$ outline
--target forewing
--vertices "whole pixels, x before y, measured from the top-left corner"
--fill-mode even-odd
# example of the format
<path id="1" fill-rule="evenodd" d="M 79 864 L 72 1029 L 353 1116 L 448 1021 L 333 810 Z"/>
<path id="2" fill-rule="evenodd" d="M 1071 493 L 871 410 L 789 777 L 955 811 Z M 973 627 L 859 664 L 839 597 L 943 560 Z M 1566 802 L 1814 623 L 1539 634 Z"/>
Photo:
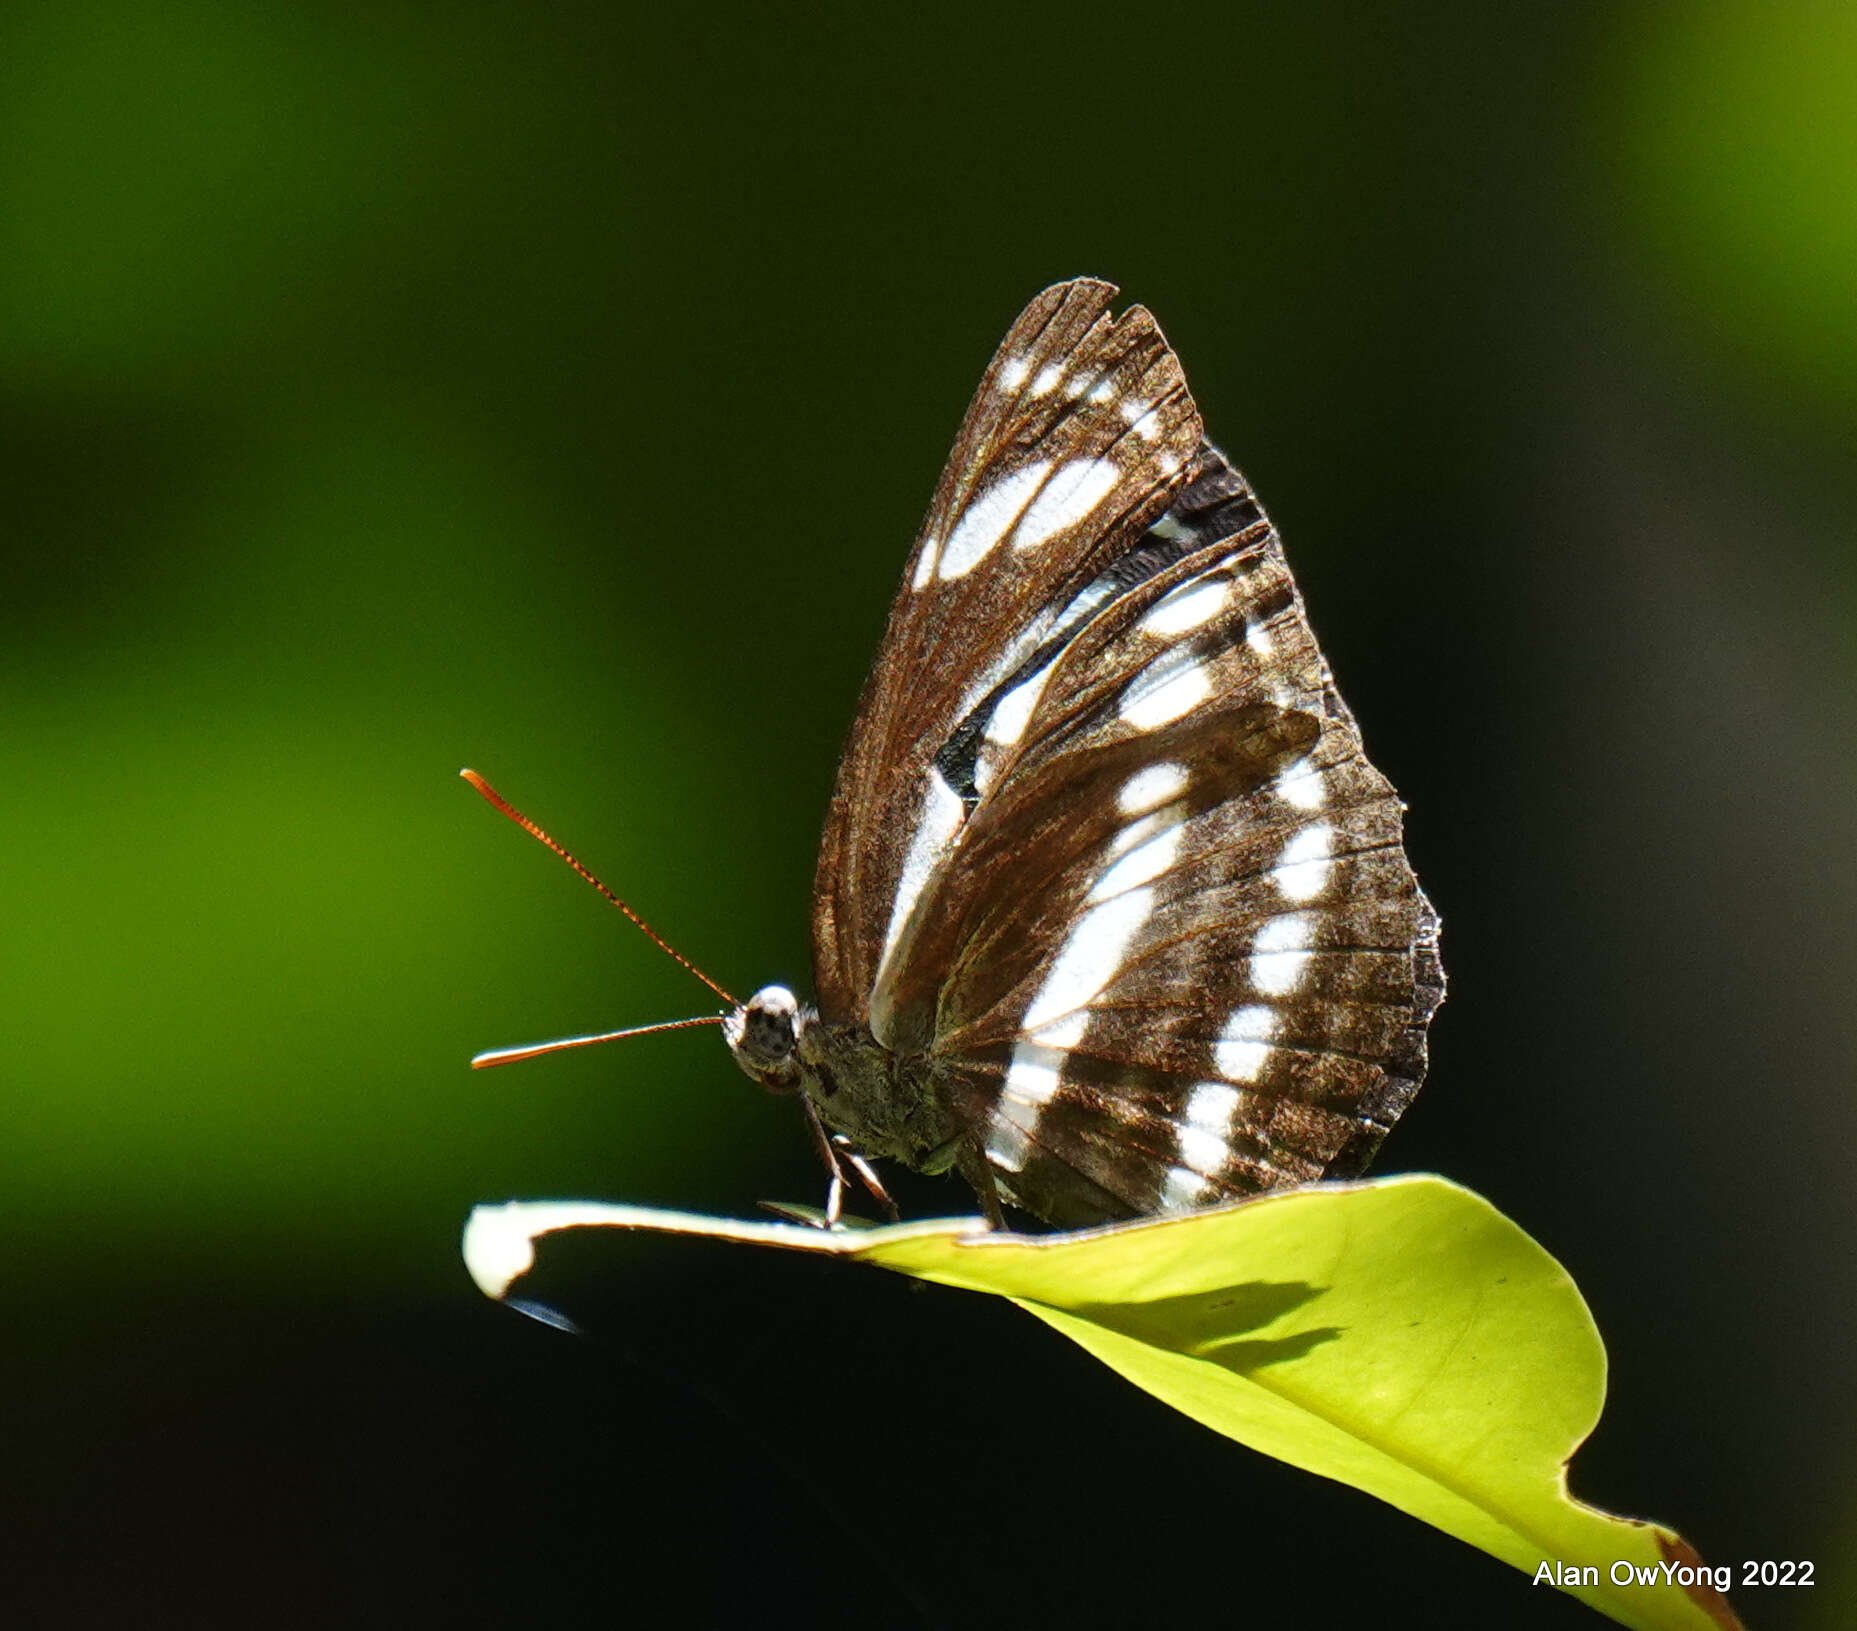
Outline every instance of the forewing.
<path id="1" fill-rule="evenodd" d="M 1049 288 L 1026 308 L 1001 344 L 968 410 L 895 601 L 858 710 L 829 809 L 816 880 L 813 929 L 816 989 L 821 1013 L 834 1022 L 862 1020 L 885 950 L 898 936 L 923 885 L 965 823 L 978 797 L 935 765 L 984 698 L 1085 612 L 1074 609 L 1077 596 L 1134 547 L 1171 500 L 1201 439 L 1200 421 L 1176 360 L 1150 315 L 1139 306 L 1111 316 L 1112 285 L 1085 278 Z"/>
<path id="2" fill-rule="evenodd" d="M 979 739 L 976 780 L 986 784 L 975 812 L 926 888 L 880 979 L 872 1024 L 896 1048 L 925 1048 L 943 1061 L 1005 1196 L 1060 1225 L 1201 1205 L 1290 1182 L 1358 1173 L 1423 1077 L 1425 1027 L 1442 994 L 1436 922 L 1402 851 L 1400 801 L 1369 761 L 1317 647 L 1276 538 L 1241 478 L 1209 449 L 1153 541 L 1187 552 L 1118 595 L 1028 685 L 1036 693 Z"/>

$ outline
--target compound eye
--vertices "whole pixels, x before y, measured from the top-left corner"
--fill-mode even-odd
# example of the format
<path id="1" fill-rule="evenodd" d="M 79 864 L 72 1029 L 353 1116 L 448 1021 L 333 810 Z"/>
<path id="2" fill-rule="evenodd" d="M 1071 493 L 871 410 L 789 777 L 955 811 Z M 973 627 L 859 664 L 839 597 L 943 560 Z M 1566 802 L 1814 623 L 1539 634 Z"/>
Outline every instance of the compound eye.
<path id="1" fill-rule="evenodd" d="M 751 1009 L 748 1015 L 744 1047 L 753 1054 L 765 1058 L 781 1058 L 790 1052 L 794 1041 L 790 1024 L 784 1024 L 779 1017 Z"/>

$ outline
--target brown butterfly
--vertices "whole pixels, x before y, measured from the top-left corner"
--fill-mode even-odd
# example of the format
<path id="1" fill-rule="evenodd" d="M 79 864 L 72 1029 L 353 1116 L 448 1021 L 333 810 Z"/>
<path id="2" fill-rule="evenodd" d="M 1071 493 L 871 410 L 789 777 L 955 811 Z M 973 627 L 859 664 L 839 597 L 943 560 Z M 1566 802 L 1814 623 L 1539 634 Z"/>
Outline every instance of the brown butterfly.
<path id="1" fill-rule="evenodd" d="M 1422 1081 L 1427 1024 L 1443 997 L 1437 920 L 1402 850 L 1402 803 L 1371 763 L 1318 647 L 1276 534 L 1244 479 L 1209 442 L 1177 359 L 1145 308 L 1111 314 L 1112 285 L 1080 278 L 1045 290 L 1019 316 L 980 381 L 906 570 L 853 723 L 826 821 L 813 903 L 814 1004 L 770 985 L 720 1019 L 735 1060 L 765 1088 L 799 1094 L 833 1178 L 827 1213 L 836 1220 L 847 1165 L 887 1204 L 869 1157 L 966 1176 L 997 1225 L 1003 1201 L 1061 1228 L 1204 1206 L 1291 1183 L 1358 1175 Z"/>

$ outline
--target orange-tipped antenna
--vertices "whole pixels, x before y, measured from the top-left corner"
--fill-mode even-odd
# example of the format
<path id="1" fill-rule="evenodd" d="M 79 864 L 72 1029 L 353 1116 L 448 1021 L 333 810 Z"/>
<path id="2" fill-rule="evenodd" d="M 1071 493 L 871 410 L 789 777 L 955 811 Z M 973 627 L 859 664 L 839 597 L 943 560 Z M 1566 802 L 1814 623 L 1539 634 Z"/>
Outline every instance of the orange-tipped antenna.
<path id="1" fill-rule="evenodd" d="M 629 906 L 551 836 L 502 798 L 490 784 L 474 770 L 465 767 L 460 773 L 489 803 L 551 850 L 599 892 L 662 950 L 733 1007 L 740 1006 L 734 997 L 670 945 Z M 553 1046 L 570 1046 L 608 1039 L 602 1036 L 546 1045 L 531 1052 L 549 1051 Z M 522 1050 L 505 1050 L 502 1057 L 479 1056 L 473 1063 L 488 1062 L 501 1063 Z M 685 1024 L 720 1022 L 705 1019 L 672 1023 Z"/>
<path id="2" fill-rule="evenodd" d="M 560 1051 L 656 1032 L 723 1023 L 723 1015 L 707 1015 L 676 1021 L 662 1022 L 611 1032 L 567 1038 L 542 1043 L 492 1050 L 476 1054 L 471 1061 L 471 1068 L 478 1069 L 516 1062 Z"/>

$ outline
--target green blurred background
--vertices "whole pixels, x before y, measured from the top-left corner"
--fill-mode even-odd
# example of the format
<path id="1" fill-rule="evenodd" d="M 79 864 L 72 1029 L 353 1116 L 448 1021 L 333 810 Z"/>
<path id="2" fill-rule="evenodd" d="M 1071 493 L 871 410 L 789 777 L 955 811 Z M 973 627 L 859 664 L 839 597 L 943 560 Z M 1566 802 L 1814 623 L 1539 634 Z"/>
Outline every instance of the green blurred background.
<path id="1" fill-rule="evenodd" d="M 818 1176 L 790 1106 L 762 1100 L 700 1031 L 473 1076 L 476 1048 L 702 1011 L 706 994 L 455 779 L 476 764 L 734 990 L 804 976 L 812 850 L 839 743 L 904 555 L 976 376 L 1022 301 L 1059 276 L 1107 275 L 1161 316 L 1213 430 L 1270 504 L 1368 742 L 1411 804 L 1411 847 L 1444 920 L 1452 996 L 1434 1033 L 1434 1074 L 1380 1168 L 1439 1170 L 1484 1192 L 1567 1262 L 1609 1339 L 1613 1398 L 1575 1491 L 1679 1526 L 1711 1561 L 1814 1559 L 1814 1592 L 1735 1592 L 1749 1626 L 1843 1627 L 1857 1618 L 1853 1270 L 1853 643 L 1857 614 L 1857 15 L 1845 6 L 1688 5 L 631 8 L 14 0 L 0 16 L 0 1002 L 0 1186 L 12 1230 L 3 1607 L 30 1626 L 684 1623 L 1592 1625 L 1589 1612 L 1371 1502 L 1203 1437 L 1007 1308 L 821 1267 L 640 1242 L 587 1253 L 569 1291 L 600 1339 L 578 1343 L 480 1302 L 456 1260 L 457 1227 L 476 1200 L 585 1194 L 744 1213 L 760 1195 L 815 1198 Z"/>

